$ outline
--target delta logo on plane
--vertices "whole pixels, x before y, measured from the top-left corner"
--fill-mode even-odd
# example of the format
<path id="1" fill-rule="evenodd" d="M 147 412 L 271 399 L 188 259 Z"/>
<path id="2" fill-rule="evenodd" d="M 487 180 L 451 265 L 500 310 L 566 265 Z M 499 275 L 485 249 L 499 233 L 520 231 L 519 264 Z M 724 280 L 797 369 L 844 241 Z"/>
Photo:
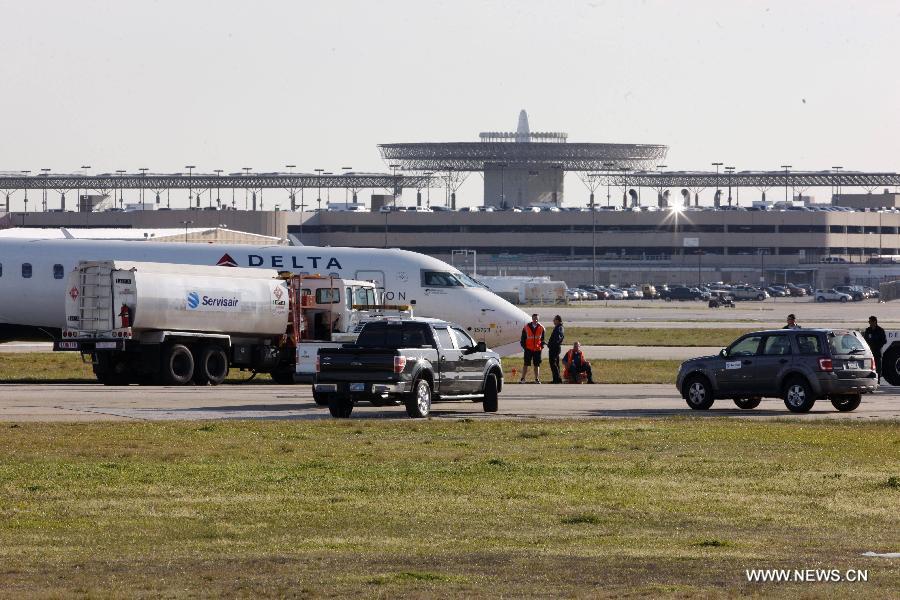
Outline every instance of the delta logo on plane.
<path id="1" fill-rule="evenodd" d="M 238 265 L 236 261 L 227 253 L 221 257 L 217 263 L 217 266 L 237 267 Z"/>

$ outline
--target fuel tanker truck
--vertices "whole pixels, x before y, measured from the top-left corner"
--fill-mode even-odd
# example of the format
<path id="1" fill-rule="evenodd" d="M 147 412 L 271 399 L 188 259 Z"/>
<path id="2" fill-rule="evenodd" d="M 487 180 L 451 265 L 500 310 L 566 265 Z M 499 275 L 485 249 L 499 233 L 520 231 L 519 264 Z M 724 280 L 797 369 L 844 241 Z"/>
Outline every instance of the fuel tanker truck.
<path id="1" fill-rule="evenodd" d="M 107 385 L 149 384 L 176 385 L 217 385 L 223 382 L 231 368 L 271 374 L 277 383 L 293 383 L 300 346 L 352 341 L 361 321 L 383 317 L 386 308 L 376 303 L 377 293 L 374 283 L 313 275 L 296 275 L 267 269 L 117 261 L 82 261 L 68 276 L 65 301 L 66 323 L 61 339 L 53 343 L 56 351 L 78 352 L 91 361 L 97 380 Z M 351 299 L 367 298 L 365 307 L 353 303 Z"/>

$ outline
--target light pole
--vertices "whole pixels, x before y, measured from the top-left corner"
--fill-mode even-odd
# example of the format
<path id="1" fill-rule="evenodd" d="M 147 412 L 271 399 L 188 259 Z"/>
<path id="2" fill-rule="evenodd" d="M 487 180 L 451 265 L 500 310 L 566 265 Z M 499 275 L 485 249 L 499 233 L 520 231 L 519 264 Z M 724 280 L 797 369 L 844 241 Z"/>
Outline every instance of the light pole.
<path id="1" fill-rule="evenodd" d="M 216 200 L 218 208 L 221 208 L 220 192 L 221 184 L 221 173 L 224 171 L 221 169 L 217 169 L 213 171 L 217 174 L 217 195 Z M 210 206 L 212 203 L 210 198 L 210 200 Z"/>
<path id="2" fill-rule="evenodd" d="M 628 209 L 628 195 L 627 176 L 627 172 L 631 169 L 628 167 L 622 167 L 620 169 L 623 173 L 623 209 Z"/>
<path id="3" fill-rule="evenodd" d="M 663 208 L 663 204 L 664 202 L 662 194 L 662 186 L 657 187 L 658 194 L 658 198 L 657 200 L 659 208 Z M 664 171 L 667 167 L 664 163 L 656 166 L 660 175 L 663 175 Z M 668 208 L 668 204 L 666 200 L 665 204 L 666 204 L 665 208 Z"/>
<path id="4" fill-rule="evenodd" d="M 42 211 L 47 213 L 47 185 L 46 181 L 49 173 L 51 169 L 49 168 L 40 168 L 45 181 L 42 192 L 43 192 L 42 199 Z"/>
<path id="5" fill-rule="evenodd" d="M 140 168 L 138 169 L 141 173 L 142 178 L 141 185 L 140 194 L 141 210 L 144 211 L 144 188 L 146 184 L 145 182 L 146 172 L 150 169 L 146 168 Z"/>
<path id="6" fill-rule="evenodd" d="M 290 185 L 290 193 L 289 197 L 290 201 L 290 209 L 293 213 L 296 209 L 295 198 L 295 193 L 292 182 Z M 293 176 L 293 169 L 297 166 L 293 164 L 289 164 L 284 166 L 289 169 L 289 175 Z"/>
<path id="7" fill-rule="evenodd" d="M 502 162 L 498 164 L 501 171 L 501 178 L 500 201 L 500 205 L 501 209 L 506 209 L 505 195 L 504 184 L 505 174 L 505 170 L 507 163 Z M 591 195 L 593 198 L 593 191 Z"/>
<path id="8" fill-rule="evenodd" d="M 326 201 L 326 205 L 330 205 L 330 191 L 331 187 L 330 186 L 326 188 L 326 194 L 327 196 Z M 328 176 L 330 176 L 334 174 L 333 172 L 327 172 L 327 171 L 323 173 L 323 175 Z M 321 205 L 319 208 L 321 212 Z"/>
<path id="9" fill-rule="evenodd" d="M 732 177 L 735 167 L 731 166 L 724 167 L 727 174 L 728 182 L 728 207 L 732 206 Z"/>
<path id="10" fill-rule="evenodd" d="M 785 201 L 787 204 L 789 200 L 788 193 L 789 171 L 792 167 L 792 165 L 781 165 L 781 168 L 785 170 Z"/>
<path id="11" fill-rule="evenodd" d="M 609 162 L 604 162 L 602 166 L 603 166 L 606 171 L 607 181 L 607 208 L 611 207 L 611 185 L 610 172 L 615 163 Z"/>
<path id="12" fill-rule="evenodd" d="M 345 177 L 349 175 L 353 168 L 352 166 L 343 166 L 341 168 L 343 172 L 342 175 Z M 349 187 L 345 185 L 345 205 L 349 204 Z"/>
<path id="13" fill-rule="evenodd" d="M 714 162 L 710 164 L 716 167 L 715 191 L 714 194 L 714 207 L 718 209 L 720 204 L 719 195 L 719 167 L 724 164 L 721 162 Z"/>
<path id="14" fill-rule="evenodd" d="M 765 287 L 765 276 L 764 257 L 768 252 L 768 248 L 759 248 L 760 260 L 761 267 L 760 282 L 760 287 L 763 288 Z"/>
<path id="15" fill-rule="evenodd" d="M 180 222 L 184 227 L 185 229 L 185 243 L 189 242 L 188 241 L 188 229 L 190 225 L 194 223 L 194 221 L 192 220 L 185 220 Z"/>
<path id="16" fill-rule="evenodd" d="M 123 193 L 124 187 L 120 180 L 119 191 L 119 208 L 122 209 L 123 207 Z M 120 178 L 124 175 L 125 171 L 126 170 L 120 169 L 116 171 Z"/>
<path id="17" fill-rule="evenodd" d="M 844 168 L 841 166 L 832 166 L 832 168 L 836 173 L 835 184 L 836 182 L 836 194 L 839 198 L 841 195 L 841 180 L 840 171 Z"/>
<path id="18" fill-rule="evenodd" d="M 428 177 L 428 184 L 426 192 L 427 196 L 427 201 L 426 205 L 429 209 L 430 207 L 430 188 L 431 178 L 434 174 L 435 173 L 431 172 L 426 171 L 425 173 L 424 171 L 424 176 Z"/>
<path id="19" fill-rule="evenodd" d="M 317 204 L 320 209 L 321 207 L 321 180 L 324 169 L 320 168 L 313 169 L 317 174 Z"/>
<path id="20" fill-rule="evenodd" d="M 248 199 L 249 189 L 245 183 L 245 211 L 248 207 Z M 242 169 L 244 172 L 244 176 L 248 178 L 250 171 L 253 169 L 250 167 L 243 167 Z M 254 210 L 255 212 L 255 205 Z"/>
<path id="21" fill-rule="evenodd" d="M 80 168 L 83 170 L 82 175 L 83 177 L 87 177 L 87 171 L 92 167 L 88 165 L 82 165 Z M 81 202 L 80 196 L 81 196 L 80 192 L 81 190 L 79 188 L 78 193 L 79 197 L 78 201 L 78 205 L 80 208 L 80 200 Z M 84 187 L 85 195 L 87 195 L 87 184 L 86 182 Z M 93 209 L 93 207 L 89 208 Z"/>
<path id="22" fill-rule="evenodd" d="M 24 170 L 20 172 L 23 174 L 25 181 L 23 188 L 24 192 L 24 212 L 27 213 L 28 211 L 28 194 L 27 196 L 28 188 L 28 176 L 31 171 L 29 170 Z M 23 220 L 23 226 L 24 224 L 24 218 Z"/>
<path id="23" fill-rule="evenodd" d="M 184 166 L 189 170 L 189 198 L 188 207 L 191 207 L 193 197 L 192 192 L 192 170 L 197 167 L 194 165 L 188 165 Z M 200 199 L 198 194 L 196 206 L 198 208 L 200 208 Z"/>
<path id="24" fill-rule="evenodd" d="M 392 198 L 393 196 L 392 204 L 395 209 L 396 207 L 396 198 L 398 194 L 398 188 L 399 182 L 397 172 L 401 165 L 399 164 L 390 164 L 389 166 L 393 171 L 393 176 L 394 184 Z"/>

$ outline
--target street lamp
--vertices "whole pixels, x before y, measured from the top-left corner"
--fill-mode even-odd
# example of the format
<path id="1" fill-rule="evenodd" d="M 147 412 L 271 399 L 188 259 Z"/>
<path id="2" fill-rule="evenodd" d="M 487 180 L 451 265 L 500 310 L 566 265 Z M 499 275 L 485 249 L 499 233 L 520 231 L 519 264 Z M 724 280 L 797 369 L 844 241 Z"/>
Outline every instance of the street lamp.
<path id="1" fill-rule="evenodd" d="M 47 212 L 47 187 L 46 181 L 51 168 L 40 168 L 45 181 L 42 192 L 42 211 Z"/>
<path id="2" fill-rule="evenodd" d="M 426 206 L 430 209 L 430 188 L 431 178 L 434 174 L 433 172 L 427 171 L 422 174 L 428 178 L 428 185 L 426 191 L 427 197 L 427 201 Z"/>
<path id="3" fill-rule="evenodd" d="M 729 208 L 732 204 L 732 178 L 735 167 L 731 166 L 726 166 L 724 168 L 728 175 L 728 202 Z"/>
<path id="4" fill-rule="evenodd" d="M 501 209 L 506 209 L 505 194 L 504 186 L 505 180 L 505 169 L 508 165 L 504 161 L 498 164 L 501 171 L 501 180 L 500 201 L 500 205 Z M 592 199 L 590 203 L 593 203 L 593 191 L 591 194 Z"/>
<path id="5" fill-rule="evenodd" d="M 768 252 L 768 248 L 760 248 L 759 250 L 761 269 L 760 277 L 760 281 L 761 287 L 765 288 L 765 276 L 764 257 Z"/>
<path id="6" fill-rule="evenodd" d="M 719 167 L 724 164 L 721 162 L 714 162 L 710 164 L 716 167 L 716 172 L 714 200 L 714 207 L 718 208 L 720 203 L 719 198 Z"/>
<path id="7" fill-rule="evenodd" d="M 189 171 L 189 199 L 188 206 L 190 209 L 192 198 L 193 198 L 192 193 L 192 170 L 197 167 L 194 165 L 187 165 L 185 166 Z M 200 199 L 198 194 L 197 202 L 196 206 L 200 209 Z"/>
<path id="8" fill-rule="evenodd" d="M 342 175 L 346 177 L 353 168 L 352 166 L 343 166 L 341 168 L 343 172 Z M 349 187 L 345 185 L 345 205 L 349 203 Z"/>
<path id="9" fill-rule="evenodd" d="M 320 168 L 313 169 L 317 174 L 317 203 L 319 208 L 321 208 L 321 179 L 324 169 Z"/>
<path id="10" fill-rule="evenodd" d="M 841 166 L 834 166 L 830 167 L 837 173 L 835 180 L 836 186 L 836 192 L 837 196 L 841 197 L 841 182 L 840 171 L 844 168 Z"/>
<path id="11" fill-rule="evenodd" d="M 788 181 L 789 171 L 792 167 L 792 165 L 781 165 L 781 168 L 785 170 L 785 202 L 788 203 Z"/>
<path id="12" fill-rule="evenodd" d="M 247 210 L 248 204 L 248 197 L 249 191 L 247 186 L 245 184 L 245 210 Z M 252 169 L 251 167 L 243 167 L 242 169 L 244 172 L 245 177 L 250 175 L 249 174 Z M 254 209 L 255 211 L 255 207 L 254 205 Z"/>
<path id="13" fill-rule="evenodd" d="M 329 186 L 326 190 L 326 194 L 327 196 L 326 201 L 326 205 L 330 205 L 330 191 L 331 187 Z M 323 173 L 323 175 L 328 176 L 330 176 L 334 174 L 333 172 L 327 172 L 327 171 Z M 319 208 L 320 208 L 321 211 L 321 205 Z"/>
<path id="14" fill-rule="evenodd" d="M 610 172 L 615 163 L 609 162 L 604 162 L 602 166 L 603 166 L 606 171 L 607 177 L 607 208 L 611 207 L 611 192 L 610 194 L 611 186 Z"/>
<path id="15" fill-rule="evenodd" d="M 87 171 L 92 167 L 89 165 L 83 165 L 80 167 L 83 171 L 82 176 L 87 178 Z M 87 183 L 85 183 L 85 195 L 87 195 Z M 80 189 L 78 190 L 79 196 L 79 206 L 80 204 Z M 93 208 L 92 206 L 91 209 Z"/>
<path id="16" fill-rule="evenodd" d="M 394 184 L 392 198 L 393 196 L 392 204 L 396 209 L 396 198 L 398 194 L 398 188 L 399 182 L 398 178 L 397 171 L 401 166 L 400 164 L 390 164 L 389 166 L 393 171 Z"/>
<path id="17" fill-rule="evenodd" d="M 221 182 L 221 173 L 224 171 L 221 169 L 215 169 L 214 171 L 217 176 L 217 195 L 216 199 L 218 208 L 221 208 L 220 192 Z M 210 206 L 211 204 L 211 198 L 210 200 Z"/>
<path id="18" fill-rule="evenodd" d="M 291 210 L 292 212 L 296 210 L 295 199 L 295 194 L 292 182 L 289 189 L 290 191 L 289 197 Z M 293 175 L 293 169 L 297 165 L 289 164 L 284 166 L 289 169 L 289 175 Z"/>
<path id="19" fill-rule="evenodd" d="M 660 208 L 664 208 L 663 207 L 664 202 L 662 194 L 662 185 L 657 188 L 658 192 L 658 197 L 657 201 Z M 659 174 L 662 175 L 667 165 L 661 164 L 657 166 Z M 665 204 L 665 208 L 668 208 L 668 204 L 666 200 Z"/>
<path id="20" fill-rule="evenodd" d="M 24 194 L 24 212 L 27 213 L 28 211 L 28 198 L 27 194 L 28 188 L 28 182 L 27 184 L 28 175 L 32 171 L 28 170 L 24 170 L 20 172 L 24 175 L 25 183 L 23 186 Z M 24 219 L 23 222 L 24 225 Z"/>
<path id="21" fill-rule="evenodd" d="M 147 168 L 138 168 L 142 175 L 142 179 L 140 193 L 141 210 L 144 211 L 144 188 L 146 184 L 144 180 L 146 173 L 149 169 Z"/>
<path id="22" fill-rule="evenodd" d="M 623 210 L 628 208 L 628 195 L 627 176 L 627 172 L 631 169 L 628 167 L 624 167 L 624 166 L 619 169 L 623 172 Z"/>
<path id="23" fill-rule="evenodd" d="M 120 180 L 119 191 L 119 208 L 122 209 L 123 207 L 123 191 L 124 187 Z M 120 178 L 125 174 L 125 170 L 120 169 L 116 171 Z"/>
<path id="24" fill-rule="evenodd" d="M 185 243 L 189 242 L 188 241 L 188 229 L 189 225 L 193 224 L 195 222 L 192 220 L 185 220 L 179 222 L 184 226 L 185 230 Z"/>

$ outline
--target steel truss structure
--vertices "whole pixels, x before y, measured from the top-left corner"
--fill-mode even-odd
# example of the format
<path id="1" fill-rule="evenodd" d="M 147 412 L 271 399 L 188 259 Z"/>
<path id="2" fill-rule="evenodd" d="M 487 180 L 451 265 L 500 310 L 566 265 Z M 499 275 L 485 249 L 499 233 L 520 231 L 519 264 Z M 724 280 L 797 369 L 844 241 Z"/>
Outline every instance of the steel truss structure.
<path id="1" fill-rule="evenodd" d="M 46 189 L 61 192 L 68 190 L 86 190 L 105 191 L 125 189 L 142 189 L 154 191 L 169 189 L 193 189 L 198 191 L 217 188 L 228 189 L 305 189 L 328 188 L 350 189 L 385 188 L 394 189 L 398 188 L 421 189 L 428 187 L 440 187 L 442 183 L 439 177 L 416 174 L 336 174 L 332 175 L 302 174 L 250 174 L 246 175 L 168 174 L 137 174 L 78 175 L 0 175 L 0 190 Z"/>
<path id="2" fill-rule="evenodd" d="M 482 171 L 491 165 L 556 167 L 568 171 L 601 171 L 610 162 L 618 169 L 645 170 L 649 167 L 654 167 L 665 158 L 668 147 L 663 145 L 570 143 L 525 143 L 484 141 L 480 142 L 380 144 L 378 148 L 383 159 L 390 163 L 399 165 L 403 171 Z"/>
<path id="3" fill-rule="evenodd" d="M 786 186 L 800 188 L 836 186 L 874 189 L 879 187 L 900 185 L 900 174 L 895 173 L 859 172 L 796 172 L 774 171 L 729 173 L 701 172 L 619 172 L 611 170 L 592 174 L 599 180 L 601 185 L 610 185 L 614 187 L 644 187 L 658 189 L 675 188 L 679 187 L 691 189 L 734 187 L 748 187 L 766 189 Z"/>

